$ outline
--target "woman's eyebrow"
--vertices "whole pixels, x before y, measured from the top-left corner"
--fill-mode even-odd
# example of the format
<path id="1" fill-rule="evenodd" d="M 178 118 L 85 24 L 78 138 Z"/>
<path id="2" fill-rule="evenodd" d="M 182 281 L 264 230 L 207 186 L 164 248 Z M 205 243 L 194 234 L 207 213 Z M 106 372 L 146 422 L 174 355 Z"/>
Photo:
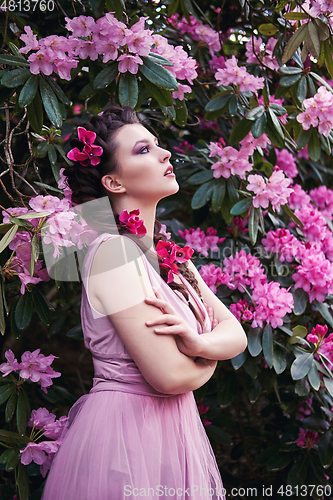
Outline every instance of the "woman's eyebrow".
<path id="1" fill-rule="evenodd" d="M 150 141 L 150 139 L 149 139 L 145 138 L 147 139 L 142 139 L 137 141 L 134 146 L 135 147 L 138 145 L 136 144 L 143 143 L 149 143 Z M 158 138 L 154 136 L 154 142 L 157 143 L 158 143 Z"/>

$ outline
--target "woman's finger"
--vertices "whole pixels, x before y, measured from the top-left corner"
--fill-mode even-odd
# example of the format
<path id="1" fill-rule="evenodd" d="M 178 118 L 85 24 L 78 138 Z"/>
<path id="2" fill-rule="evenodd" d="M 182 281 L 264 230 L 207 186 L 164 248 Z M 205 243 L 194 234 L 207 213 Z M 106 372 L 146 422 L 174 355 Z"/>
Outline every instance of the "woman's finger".
<path id="1" fill-rule="evenodd" d="M 179 318 L 173 315 L 168 314 L 164 314 L 164 315 L 154 319 L 146 321 L 146 325 L 149 326 L 153 326 L 159 324 L 172 324 L 170 325 L 178 324 L 180 323 Z"/>
<path id="2" fill-rule="evenodd" d="M 160 299 L 156 297 L 147 297 L 143 300 L 145 300 L 145 302 L 155 306 L 163 309 L 165 313 L 172 314 L 176 313 L 175 312 L 171 305 L 167 302 L 164 300 Z"/>
<path id="3" fill-rule="evenodd" d="M 216 328 L 218 326 L 219 322 L 216 318 L 214 318 L 212 324 L 212 329 Z"/>

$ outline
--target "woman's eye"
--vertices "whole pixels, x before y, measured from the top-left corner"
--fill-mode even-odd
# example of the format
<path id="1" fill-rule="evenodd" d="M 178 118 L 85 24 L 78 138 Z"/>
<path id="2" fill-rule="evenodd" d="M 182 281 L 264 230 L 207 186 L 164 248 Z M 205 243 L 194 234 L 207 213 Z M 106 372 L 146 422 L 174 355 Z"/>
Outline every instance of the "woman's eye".
<path id="1" fill-rule="evenodd" d="M 147 146 L 144 147 L 139 150 L 139 153 L 144 153 L 149 152 L 149 147 Z"/>

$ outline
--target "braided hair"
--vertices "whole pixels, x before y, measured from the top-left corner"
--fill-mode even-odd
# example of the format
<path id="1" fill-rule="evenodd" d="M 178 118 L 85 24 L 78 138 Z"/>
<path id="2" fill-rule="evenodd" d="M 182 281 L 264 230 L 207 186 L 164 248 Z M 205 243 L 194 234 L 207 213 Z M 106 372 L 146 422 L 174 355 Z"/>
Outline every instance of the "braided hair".
<path id="1" fill-rule="evenodd" d="M 120 107 L 113 104 L 102 113 L 93 117 L 90 121 L 83 124 L 86 129 L 97 134 L 94 144 L 103 148 L 103 153 L 100 157 L 101 162 L 97 165 L 82 166 L 77 160 L 72 166 L 67 165 L 64 171 L 67 183 L 72 192 L 72 202 L 79 205 L 83 204 L 82 215 L 90 226 L 99 231 L 125 235 L 133 239 L 133 235 L 119 222 L 119 216 L 113 208 L 111 200 L 108 196 L 110 206 L 105 207 L 105 204 L 88 204 L 87 202 L 106 197 L 108 193 L 102 184 L 101 180 L 104 175 L 118 172 L 118 166 L 115 153 L 117 148 L 116 133 L 121 127 L 130 124 L 141 124 L 132 108 L 128 106 Z M 202 300 L 200 289 L 194 274 L 186 263 L 177 263 L 178 270 L 191 285 Z M 185 285 L 174 281 L 168 284 L 171 289 L 181 292 L 199 323 L 203 329 L 203 319 L 189 301 L 189 294 Z M 155 218 L 154 233 L 153 239 L 155 246 L 160 240 L 167 241 L 166 236 L 160 233 L 161 225 L 159 220 Z M 139 239 L 135 237 L 135 242 L 141 247 L 148 259 L 157 256 Z M 167 283 L 168 269 L 159 266 L 159 271 L 163 280 Z M 82 150 L 83 144 L 77 139 L 71 140 L 71 146 Z M 84 208 L 89 205 L 89 210 Z M 160 256 L 158 256 L 159 262 L 161 262 Z"/>

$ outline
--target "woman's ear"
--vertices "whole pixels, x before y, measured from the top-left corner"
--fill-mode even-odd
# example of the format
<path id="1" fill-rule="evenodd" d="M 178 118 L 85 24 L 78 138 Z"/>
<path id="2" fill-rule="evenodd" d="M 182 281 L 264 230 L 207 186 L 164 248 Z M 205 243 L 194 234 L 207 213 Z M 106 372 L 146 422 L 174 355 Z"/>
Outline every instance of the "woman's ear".
<path id="1" fill-rule="evenodd" d="M 117 180 L 114 176 L 108 174 L 102 177 L 101 182 L 104 187 L 108 192 L 113 193 L 124 193 L 126 192 L 126 188 L 119 182 Z"/>

